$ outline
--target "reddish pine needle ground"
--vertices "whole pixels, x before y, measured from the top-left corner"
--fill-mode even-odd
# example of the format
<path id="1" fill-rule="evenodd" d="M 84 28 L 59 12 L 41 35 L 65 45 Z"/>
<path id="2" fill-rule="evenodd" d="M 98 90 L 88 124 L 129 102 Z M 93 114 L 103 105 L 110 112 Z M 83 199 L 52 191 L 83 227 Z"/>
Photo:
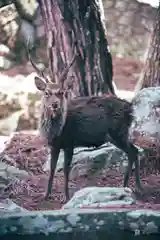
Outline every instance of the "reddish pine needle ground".
<path id="1" fill-rule="evenodd" d="M 43 171 L 42 166 L 45 162 L 48 152 L 46 146 L 38 136 L 21 134 L 14 137 L 11 142 L 1 156 L 5 154 L 14 161 L 8 163 L 14 165 L 20 169 L 24 169 L 30 173 L 30 176 L 25 180 L 16 182 L 12 182 L 8 187 L 5 192 L 4 197 L 8 197 L 14 200 L 18 204 L 23 207 L 29 210 L 41 210 L 56 209 L 60 209 L 63 204 L 64 197 L 63 190 L 64 186 L 63 177 L 63 172 L 58 172 L 54 180 L 54 184 L 52 194 L 52 198 L 47 201 L 43 201 L 43 197 L 47 184 L 48 178 L 48 174 Z M 71 179 L 69 184 L 70 192 L 70 197 L 78 190 L 86 186 L 113 186 L 115 187 L 122 186 L 123 180 L 123 175 L 113 168 L 106 170 L 106 175 L 97 175 L 86 177 L 78 177 L 77 175 L 75 179 Z M 138 204 L 129 206 L 131 208 L 149 208 L 153 209 L 158 210 L 160 209 L 160 175 L 152 175 L 144 176 L 142 173 L 141 177 L 143 184 L 145 187 L 145 194 L 140 196 L 136 194 L 137 198 Z M 130 180 L 129 186 L 134 190 L 135 180 L 133 175 Z"/>

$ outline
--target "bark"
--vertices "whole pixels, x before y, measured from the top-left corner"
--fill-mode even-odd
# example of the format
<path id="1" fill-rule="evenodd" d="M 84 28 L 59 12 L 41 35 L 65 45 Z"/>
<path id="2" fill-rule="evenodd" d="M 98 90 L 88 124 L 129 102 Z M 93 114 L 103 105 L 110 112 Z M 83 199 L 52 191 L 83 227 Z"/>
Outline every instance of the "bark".
<path id="1" fill-rule="evenodd" d="M 136 87 L 137 91 L 139 89 L 150 87 L 155 87 L 160 86 L 160 4 L 157 10 L 156 20 L 151 38 L 150 47 L 149 45 L 148 53 L 144 67 L 142 74 L 138 83 Z"/>
<path id="2" fill-rule="evenodd" d="M 78 96 L 85 96 L 96 95 L 100 93 L 110 93 L 114 94 L 114 90 L 112 82 L 112 77 L 113 73 L 112 66 L 112 58 L 109 51 L 103 14 L 103 9 L 101 0 L 38 0 L 46 31 L 46 37 L 48 41 L 48 52 L 50 75 L 53 81 L 57 82 L 63 69 L 70 62 L 75 50 L 78 56 L 74 64 L 71 68 L 70 75 L 68 76 L 74 78 L 74 93 Z M 73 44 L 75 44 L 75 48 L 73 51 Z"/>

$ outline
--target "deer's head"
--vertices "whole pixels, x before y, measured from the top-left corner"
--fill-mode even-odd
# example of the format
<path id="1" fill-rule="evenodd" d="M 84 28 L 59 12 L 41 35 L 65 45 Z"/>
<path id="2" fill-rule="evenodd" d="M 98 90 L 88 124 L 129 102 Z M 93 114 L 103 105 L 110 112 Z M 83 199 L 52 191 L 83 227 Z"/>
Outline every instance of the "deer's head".
<path id="1" fill-rule="evenodd" d="M 36 64 L 34 63 L 32 59 L 28 47 L 28 53 L 29 59 L 33 67 L 36 71 L 38 76 L 35 77 L 35 84 L 38 90 L 42 91 L 43 93 L 42 102 L 43 100 L 43 106 L 48 113 L 52 114 L 52 117 L 56 116 L 56 114 L 62 112 L 63 118 L 65 118 L 67 113 L 67 109 L 68 103 L 71 97 L 71 94 L 72 82 L 67 80 L 68 73 L 75 60 L 76 56 L 74 49 L 75 49 L 73 44 L 73 47 L 72 52 L 74 53 L 72 58 L 70 62 L 64 69 L 58 80 L 58 85 L 56 82 L 53 75 L 53 71 L 51 74 L 52 76 L 49 77 L 53 78 L 49 80 L 45 75 L 43 71 L 40 71 Z"/>
<path id="2" fill-rule="evenodd" d="M 39 77 L 36 76 L 35 78 L 35 82 L 36 88 L 42 92 L 43 92 L 42 100 L 43 104 L 43 109 L 44 107 L 46 111 L 54 117 L 59 113 L 62 111 L 67 111 L 67 105 L 71 98 L 71 91 L 72 85 L 71 83 L 67 81 L 67 84 L 64 85 L 66 86 L 62 88 L 59 84 L 54 83 L 50 82 L 46 82 L 45 79 L 43 79 Z"/>
<path id="3" fill-rule="evenodd" d="M 59 81 L 57 84 L 53 79 L 49 80 L 44 74 L 43 72 L 39 70 L 29 55 L 30 61 L 32 65 L 36 71 L 38 75 L 38 76 L 35 77 L 35 84 L 38 90 L 39 90 L 44 93 L 42 99 L 43 107 L 48 113 L 52 115 L 52 117 L 55 117 L 57 113 L 62 113 L 64 119 L 66 117 L 68 104 L 71 98 L 71 90 L 73 83 L 73 82 L 68 80 L 67 77 L 70 68 L 73 64 L 75 60 L 75 54 L 73 57 L 71 61 L 68 66 L 64 69 L 60 77 L 59 76 Z"/>

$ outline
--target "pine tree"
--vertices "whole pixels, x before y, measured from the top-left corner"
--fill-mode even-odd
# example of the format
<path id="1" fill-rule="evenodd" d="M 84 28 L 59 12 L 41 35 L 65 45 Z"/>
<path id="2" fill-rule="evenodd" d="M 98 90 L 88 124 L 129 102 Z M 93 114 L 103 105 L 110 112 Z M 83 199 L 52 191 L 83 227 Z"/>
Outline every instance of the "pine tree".
<path id="1" fill-rule="evenodd" d="M 112 57 L 108 45 L 106 34 L 106 29 L 104 21 L 103 5 L 101 0 L 60 0 L 38 0 L 46 32 L 46 38 L 48 41 L 48 54 L 50 75 L 54 74 L 55 78 L 58 82 L 58 76 L 64 67 L 64 66 L 68 64 L 70 60 L 73 57 L 75 50 L 78 55 L 75 63 L 72 67 L 72 71 L 74 82 L 74 91 L 76 95 L 81 96 L 96 95 L 99 93 L 110 93 L 114 94 L 114 90 L 112 82 L 113 71 L 112 66 Z M 72 46 L 75 45 L 75 48 Z"/>

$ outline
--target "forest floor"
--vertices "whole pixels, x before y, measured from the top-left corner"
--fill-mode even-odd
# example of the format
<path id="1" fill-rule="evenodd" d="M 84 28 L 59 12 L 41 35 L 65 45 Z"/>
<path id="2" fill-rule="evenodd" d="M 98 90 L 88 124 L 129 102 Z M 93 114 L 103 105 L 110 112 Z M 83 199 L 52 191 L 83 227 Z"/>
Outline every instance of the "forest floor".
<path id="1" fill-rule="evenodd" d="M 52 199 L 47 201 L 43 201 L 43 196 L 46 189 L 48 178 L 48 173 L 44 172 L 42 167 L 46 160 L 48 152 L 46 147 L 39 137 L 30 135 L 28 137 L 21 135 L 13 139 L 3 154 L 7 154 L 11 157 L 18 168 L 23 169 L 30 173 L 29 177 L 25 180 L 12 183 L 9 185 L 3 197 L 8 197 L 14 200 L 19 205 L 29 210 L 52 209 L 59 209 L 63 204 L 64 195 L 63 190 L 64 183 L 63 178 L 63 172 L 58 172 L 55 177 L 54 182 L 54 186 L 52 192 Z M 118 88 L 125 90 L 133 91 L 138 78 L 138 76 L 142 68 L 142 63 L 134 60 L 113 58 L 114 72 L 114 79 Z M 107 174 L 105 175 L 95 175 L 87 177 L 81 177 L 77 176 L 75 179 L 71 179 L 69 186 L 71 196 L 78 190 L 86 186 L 112 186 L 117 187 L 122 186 L 123 179 L 123 175 L 115 170 L 117 169 L 108 169 Z M 148 174 L 148 175 L 141 173 L 141 178 L 144 185 L 147 190 L 144 195 L 137 195 L 138 203 L 129 207 L 131 208 L 142 208 L 160 210 L 160 175 L 152 174 Z M 16 70 L 12 69 L 5 74 L 12 76 L 18 72 L 18 74 L 28 75 L 32 70 L 19 66 Z M 130 180 L 129 187 L 134 190 L 135 180 L 134 173 Z"/>
<path id="2" fill-rule="evenodd" d="M 29 174 L 26 180 L 21 181 L 13 182 L 7 187 L 4 195 L 3 196 L 4 198 L 8 197 L 10 198 L 19 205 L 29 210 L 59 209 L 63 205 L 64 195 L 64 190 L 63 171 L 57 172 L 54 181 L 54 186 L 53 186 L 51 199 L 43 202 L 43 197 L 47 186 L 48 178 L 48 173 L 44 171 L 42 167 L 46 160 L 48 153 L 47 147 L 39 136 L 33 135 L 20 134 L 14 137 L 13 138 L 6 149 L 0 157 L 4 154 L 14 161 L 12 161 L 12 165 L 14 165 L 20 169 L 26 170 Z M 88 176 L 83 177 L 79 176 L 74 176 L 74 179 L 70 179 L 69 185 L 70 197 L 78 190 L 84 187 L 89 186 L 122 187 L 123 180 L 123 176 L 120 172 L 113 168 L 111 170 L 109 167 L 105 174 L 96 174 Z M 159 210 L 160 208 L 160 175 L 152 174 L 147 174 L 141 173 L 141 180 L 145 189 L 144 194 L 140 195 L 139 194 L 135 194 L 138 201 L 136 205 L 130 205 L 130 208 L 135 209 L 141 208 Z M 129 182 L 129 186 L 134 192 L 135 183 L 134 170 Z"/>

